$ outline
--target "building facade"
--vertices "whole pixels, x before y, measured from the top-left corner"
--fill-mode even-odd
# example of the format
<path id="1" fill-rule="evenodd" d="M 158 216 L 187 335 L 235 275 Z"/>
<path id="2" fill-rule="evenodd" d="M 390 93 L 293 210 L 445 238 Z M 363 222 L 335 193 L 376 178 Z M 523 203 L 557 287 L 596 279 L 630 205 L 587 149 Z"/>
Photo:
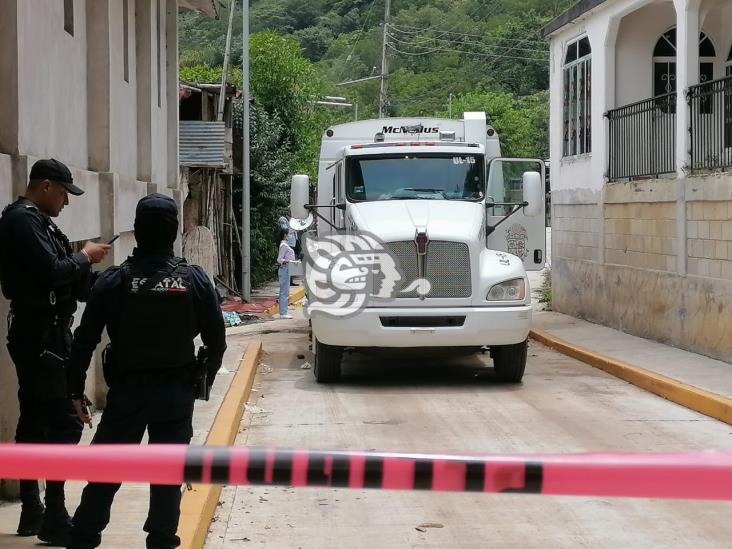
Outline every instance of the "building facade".
<path id="1" fill-rule="evenodd" d="M 215 15 L 214 0 L 1 0 L 0 7 L 0 207 L 4 207 L 24 192 L 30 168 L 37 159 L 53 157 L 69 165 L 76 184 L 86 191 L 82 197 L 71 197 L 70 204 L 56 221 L 74 244 L 97 238 L 106 241 L 120 234 L 106 264 L 121 264 L 134 247 L 133 224 L 136 202 L 151 191 L 168 194 L 182 204 L 178 183 L 178 48 L 177 17 L 179 9 L 194 9 Z M 17 385 L 14 368 L 4 345 L 0 345 L 0 441 L 13 440 L 17 417 Z M 103 408 L 106 392 L 98 367 L 91 372 L 87 394 Z M 0 297 L 0 316 L 6 317 L 9 303 Z M 2 322 L 0 337 L 4 341 L 8 330 Z"/>
<path id="2" fill-rule="evenodd" d="M 551 45 L 551 143 L 553 230 L 552 277 L 555 310 L 732 362 L 732 140 L 732 2 L 722 0 L 583 0 L 544 28 Z"/>

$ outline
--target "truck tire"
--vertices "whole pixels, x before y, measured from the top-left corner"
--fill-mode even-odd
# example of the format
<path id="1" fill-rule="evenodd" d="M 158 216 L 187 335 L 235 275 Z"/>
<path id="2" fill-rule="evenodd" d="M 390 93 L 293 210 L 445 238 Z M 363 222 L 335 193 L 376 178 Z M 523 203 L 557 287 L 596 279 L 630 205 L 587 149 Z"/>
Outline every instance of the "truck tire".
<path id="1" fill-rule="evenodd" d="M 513 383 L 521 383 L 524 374 L 527 358 L 527 354 L 528 340 L 517 344 L 491 347 L 491 355 L 493 359 L 496 377 L 499 381 Z"/>
<path id="2" fill-rule="evenodd" d="M 343 347 L 327 345 L 320 342 L 313 336 L 315 348 L 315 361 L 313 372 L 318 383 L 326 383 L 339 381 L 341 377 L 341 364 L 343 352 Z"/>

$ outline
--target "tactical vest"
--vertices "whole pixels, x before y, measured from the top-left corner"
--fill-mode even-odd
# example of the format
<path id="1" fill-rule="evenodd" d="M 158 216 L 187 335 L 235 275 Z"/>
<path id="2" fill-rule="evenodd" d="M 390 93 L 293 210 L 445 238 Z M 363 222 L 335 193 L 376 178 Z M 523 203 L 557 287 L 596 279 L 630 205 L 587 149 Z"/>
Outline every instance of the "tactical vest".
<path id="1" fill-rule="evenodd" d="M 17 266 L 8 264 L 11 258 L 5 253 L 0 261 L 0 285 L 4 296 L 8 299 L 12 300 L 14 307 L 55 310 L 60 313 L 73 312 L 76 308 L 77 299 L 84 298 L 88 293 L 89 279 L 85 277 L 65 285 L 53 288 L 33 288 L 29 294 L 26 274 L 18 271 Z M 48 235 L 57 255 L 62 258 L 72 255 L 73 251 L 69 240 L 48 216 L 44 214 L 31 202 L 22 198 L 4 208 L 0 220 L 1 225 L 6 219 L 6 214 L 14 210 L 23 208 L 31 215 L 40 217 L 46 229 Z M 9 243 L 0 243 L 1 246 Z"/>
<path id="2" fill-rule="evenodd" d="M 156 272 L 143 271 L 133 262 L 125 262 L 121 267 L 124 280 L 125 294 L 122 300 L 119 332 L 114 344 L 114 365 L 120 372 L 161 370 L 195 365 L 194 339 L 196 332 L 196 320 L 193 301 L 190 268 L 182 258 L 172 258 Z"/>

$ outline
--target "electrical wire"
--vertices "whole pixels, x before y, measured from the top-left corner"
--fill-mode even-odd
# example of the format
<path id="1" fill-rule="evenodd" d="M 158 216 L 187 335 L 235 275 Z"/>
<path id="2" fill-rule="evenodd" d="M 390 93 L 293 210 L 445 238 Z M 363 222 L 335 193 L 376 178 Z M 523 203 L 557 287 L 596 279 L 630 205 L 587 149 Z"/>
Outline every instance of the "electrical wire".
<path id="1" fill-rule="evenodd" d="M 547 63 L 548 57 L 544 59 L 499 54 L 493 53 L 473 52 L 462 50 L 447 48 L 436 48 L 430 51 L 418 52 L 409 52 L 401 50 L 391 44 L 387 44 L 387 47 L 398 54 L 409 56 L 419 56 L 430 55 L 439 52 L 444 53 L 449 52 L 482 57 L 500 59 L 507 59 L 529 61 L 543 63 Z"/>
<path id="2" fill-rule="evenodd" d="M 471 41 L 458 41 L 433 38 L 431 41 L 441 43 L 445 45 L 463 45 L 471 47 L 476 47 L 492 49 L 502 49 L 516 51 L 522 51 L 528 53 L 546 54 L 548 50 L 544 49 L 522 48 L 518 47 L 519 44 L 514 45 L 502 46 Z M 415 47 L 427 47 L 422 44 L 427 44 L 429 41 L 417 42 L 403 40 L 395 35 L 389 34 L 389 37 L 396 42 L 405 45 Z M 435 45 L 433 42 L 429 47 Z"/>
<path id="3" fill-rule="evenodd" d="M 372 0 L 371 6 L 368 11 L 362 27 L 352 47 L 350 52 L 346 58 L 346 64 L 350 60 L 357 46 L 362 38 L 369 21 L 375 5 L 377 0 Z"/>
<path id="4" fill-rule="evenodd" d="M 456 36 L 475 37 L 484 39 L 486 38 L 490 38 L 501 41 L 512 42 L 527 42 L 536 44 L 547 45 L 546 41 L 539 39 L 520 38 L 522 39 L 503 37 L 497 37 L 495 38 L 484 35 L 473 33 L 462 33 L 449 31 L 445 33 Z M 439 29 L 420 27 L 416 27 L 405 25 L 390 25 L 390 28 L 402 34 L 409 34 L 414 35 L 419 34 L 422 32 L 444 32 Z"/>

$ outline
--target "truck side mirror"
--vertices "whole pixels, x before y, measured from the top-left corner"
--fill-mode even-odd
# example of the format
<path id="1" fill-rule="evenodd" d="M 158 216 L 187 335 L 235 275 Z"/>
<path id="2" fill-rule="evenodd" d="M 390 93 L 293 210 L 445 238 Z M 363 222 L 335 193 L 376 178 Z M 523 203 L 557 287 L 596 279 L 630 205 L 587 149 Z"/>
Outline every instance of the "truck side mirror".
<path id="1" fill-rule="evenodd" d="M 310 189 L 310 180 L 308 175 L 293 175 L 291 183 L 291 192 L 290 213 L 292 218 L 303 220 L 307 218 L 310 213 L 306 207 L 309 201 Z"/>
<path id="2" fill-rule="evenodd" d="M 524 212 L 527 217 L 535 217 L 542 214 L 544 199 L 542 187 L 542 175 L 538 172 L 523 172 L 523 201 L 528 204 L 524 208 Z"/>

